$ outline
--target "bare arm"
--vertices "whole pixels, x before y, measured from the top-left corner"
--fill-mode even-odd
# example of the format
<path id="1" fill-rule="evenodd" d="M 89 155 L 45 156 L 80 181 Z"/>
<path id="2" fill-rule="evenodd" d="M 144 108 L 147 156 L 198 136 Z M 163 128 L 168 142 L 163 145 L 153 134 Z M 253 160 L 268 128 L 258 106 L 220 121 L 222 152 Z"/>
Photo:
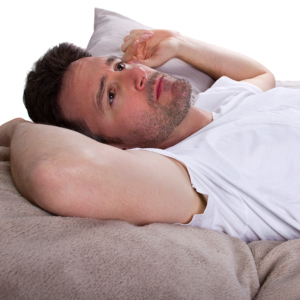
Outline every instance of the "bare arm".
<path id="1" fill-rule="evenodd" d="M 163 30 L 155 30 L 151 31 L 139 30 L 133 30 L 130 35 L 124 38 L 124 43 L 121 48 L 125 53 L 122 59 L 126 62 L 133 59 L 145 64 L 150 67 L 158 67 L 172 58 L 178 58 L 184 61 L 198 69 L 206 73 L 216 80 L 224 75 L 238 81 L 246 81 L 258 86 L 264 91 L 275 87 L 275 80 L 273 74 L 265 67 L 256 61 L 242 54 L 217 46 L 213 45 L 184 36 L 175 31 Z"/>
<path id="2" fill-rule="evenodd" d="M 185 223 L 189 221 L 194 213 L 199 213 L 199 200 L 192 188 L 188 177 L 180 164 L 160 155 L 144 151 L 125 151 L 99 143 L 78 133 L 65 129 L 44 125 L 35 124 L 19 120 L 19 122 L 6 123 L 0 127 L 1 145 L 11 146 L 11 168 L 14 181 L 21 194 L 33 203 L 48 211 L 58 215 L 124 220 L 139 225 L 147 224 L 152 222 Z"/>

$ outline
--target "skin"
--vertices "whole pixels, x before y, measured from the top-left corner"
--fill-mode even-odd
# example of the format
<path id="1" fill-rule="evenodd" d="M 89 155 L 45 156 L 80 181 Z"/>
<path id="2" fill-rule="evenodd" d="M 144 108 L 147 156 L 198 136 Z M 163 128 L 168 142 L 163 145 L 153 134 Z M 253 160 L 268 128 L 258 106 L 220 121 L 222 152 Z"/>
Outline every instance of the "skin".
<path id="1" fill-rule="evenodd" d="M 171 123 L 167 122 L 163 111 L 165 106 L 168 112 L 174 103 L 182 99 L 183 107 L 189 102 L 188 94 L 179 88 L 172 77 L 165 77 L 161 95 L 156 103 L 156 87 L 151 82 L 159 77 L 151 67 L 158 67 L 170 59 L 177 58 L 206 73 L 216 80 L 222 76 L 227 76 L 235 80 L 248 82 L 256 85 L 264 91 L 274 87 L 275 82 L 273 74 L 259 63 L 241 54 L 183 36 L 176 32 L 163 30 L 156 30 L 146 34 L 144 30 L 133 30 L 124 40 L 122 47 L 124 54 L 123 59 L 127 64 L 124 69 L 106 63 L 107 58 L 84 58 L 73 63 L 66 74 L 60 100 L 62 111 L 66 118 L 73 120 L 82 119 L 94 133 L 115 138 L 109 145 L 99 143 L 78 133 L 61 128 L 16 120 L 10 121 L 0 127 L 0 145 L 11 147 L 11 170 L 14 181 L 21 194 L 33 203 L 57 215 L 122 220 L 141 225 L 157 222 L 174 223 L 188 223 L 194 215 L 203 213 L 207 204 L 192 187 L 188 173 L 184 165 L 177 161 L 155 153 L 141 150 L 133 151 L 122 151 L 117 148 L 128 149 L 138 146 L 132 137 L 132 132 L 150 136 L 151 146 L 163 149 L 173 146 L 210 123 L 213 119 L 210 113 L 192 106 L 182 113 L 181 109 L 177 109 L 178 115 L 171 114 Z M 102 76 L 107 78 L 102 111 L 97 102 L 97 96 Z M 116 96 L 110 106 L 109 95 L 113 90 Z M 163 126 L 163 135 L 158 131 Z M 159 122 L 159 126 L 149 126 Z M 128 63 L 134 59 L 134 64 Z"/>
<path id="2" fill-rule="evenodd" d="M 212 121 L 212 115 L 199 108 L 191 107 L 190 102 L 191 89 L 188 82 L 154 70 L 144 65 L 136 63 L 125 64 L 118 57 L 111 64 L 107 64 L 107 58 L 97 57 L 88 57 L 73 62 L 64 77 L 64 85 L 60 99 L 60 103 L 64 116 L 70 120 L 83 120 L 92 132 L 114 140 L 108 144 L 124 149 L 139 147 L 155 147 L 164 149 L 171 146 L 200 129 Z M 102 105 L 103 110 L 97 103 L 97 94 L 99 90 L 100 82 L 103 76 L 107 77 Z M 165 78 L 159 99 L 156 99 L 156 85 L 161 77 Z"/>
<path id="3" fill-rule="evenodd" d="M 91 131 L 109 140 L 108 144 L 123 149 L 151 147 L 165 149 L 176 144 L 207 125 L 212 121 L 212 114 L 196 107 L 190 107 L 187 82 L 182 81 L 177 83 L 175 78 L 155 71 L 150 67 L 158 67 L 174 57 L 178 58 L 205 72 L 216 80 L 224 75 L 236 80 L 249 82 L 258 86 L 264 91 L 274 86 L 274 77 L 265 67 L 246 56 L 182 36 L 177 31 L 159 30 L 150 31 L 140 30 L 133 30 L 124 39 L 124 43 L 121 47 L 124 53 L 123 60 L 127 65 L 117 60 L 110 64 L 106 62 L 107 58 L 92 57 L 80 59 L 71 64 L 68 71 L 65 75 L 60 101 L 63 114 L 69 120 L 83 120 Z M 102 110 L 97 107 L 97 95 L 101 79 L 104 75 L 107 79 Z M 161 76 L 165 76 L 161 95 L 157 102 L 156 95 L 156 87 Z M 113 91 L 114 98 L 109 99 Z"/>

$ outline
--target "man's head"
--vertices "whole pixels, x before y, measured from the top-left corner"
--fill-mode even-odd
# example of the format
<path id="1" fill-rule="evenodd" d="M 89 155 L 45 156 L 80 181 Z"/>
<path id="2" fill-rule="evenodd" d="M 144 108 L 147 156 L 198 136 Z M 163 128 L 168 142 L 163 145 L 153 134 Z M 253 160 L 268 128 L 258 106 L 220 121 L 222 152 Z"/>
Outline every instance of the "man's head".
<path id="1" fill-rule="evenodd" d="M 79 59 L 86 57 L 90 57 L 91 55 L 83 49 L 68 43 L 63 43 L 58 46 L 56 46 L 51 49 L 35 63 L 32 70 L 28 73 L 23 96 L 23 100 L 28 112 L 30 118 L 36 123 L 58 126 L 74 130 L 84 134 L 99 141 L 104 141 L 99 137 L 95 136 L 88 128 L 84 122 L 73 122 L 65 118 L 62 113 L 59 101 L 59 99 L 62 89 L 64 76 L 71 63 Z"/>
<path id="2" fill-rule="evenodd" d="M 36 101 L 52 103 L 52 108 L 42 104 L 42 113 L 45 117 L 43 121 L 39 116 L 34 118 L 30 115 L 33 121 L 65 127 L 76 130 L 100 141 L 123 148 L 144 147 L 155 147 L 168 138 L 175 128 L 180 124 L 187 114 L 190 108 L 191 87 L 188 82 L 154 70 L 139 64 L 126 64 L 116 57 L 103 58 L 99 57 L 91 57 L 80 48 L 81 52 L 76 48 L 80 54 L 74 55 L 68 66 L 59 74 L 59 80 L 56 79 L 56 95 L 51 98 L 51 88 L 42 95 L 35 95 L 33 101 L 27 97 L 26 91 L 32 84 L 31 73 L 38 72 L 38 68 L 47 55 L 36 63 L 35 71 L 29 72 L 27 86 L 24 93 L 24 101 L 28 110 L 30 109 L 27 103 Z M 61 54 L 58 46 L 51 64 L 59 64 Z M 60 125 L 53 116 L 47 119 L 47 112 L 50 108 L 52 116 L 54 110 L 60 119 Z M 43 91 L 45 83 L 39 85 L 37 92 Z M 38 109 L 30 107 L 38 115 Z M 49 80 L 49 86 L 54 86 Z M 48 77 L 43 74 L 39 77 Z M 52 57 L 53 53 L 47 56 Z M 49 98 L 45 101 L 45 97 Z"/>

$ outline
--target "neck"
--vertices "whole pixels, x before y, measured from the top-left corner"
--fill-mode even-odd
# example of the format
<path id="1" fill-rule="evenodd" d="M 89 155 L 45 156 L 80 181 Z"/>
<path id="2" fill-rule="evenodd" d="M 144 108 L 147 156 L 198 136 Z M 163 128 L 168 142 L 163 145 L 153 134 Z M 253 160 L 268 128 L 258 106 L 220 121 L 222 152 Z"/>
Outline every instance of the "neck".
<path id="1" fill-rule="evenodd" d="M 198 131 L 212 122 L 212 114 L 198 107 L 192 106 L 188 114 L 178 127 L 175 128 L 173 132 L 166 141 L 162 142 L 157 148 L 164 149 L 171 147 L 175 145 L 188 137 Z"/>

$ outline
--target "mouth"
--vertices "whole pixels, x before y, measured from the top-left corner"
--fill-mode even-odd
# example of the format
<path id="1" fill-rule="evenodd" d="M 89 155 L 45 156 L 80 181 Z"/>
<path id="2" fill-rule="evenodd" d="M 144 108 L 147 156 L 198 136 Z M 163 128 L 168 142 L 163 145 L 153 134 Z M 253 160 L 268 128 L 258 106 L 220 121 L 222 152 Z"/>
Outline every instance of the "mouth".
<path id="1" fill-rule="evenodd" d="M 157 79 L 156 90 L 156 96 L 157 100 L 158 100 L 162 91 L 163 84 L 164 80 L 163 77 L 161 77 Z"/>

